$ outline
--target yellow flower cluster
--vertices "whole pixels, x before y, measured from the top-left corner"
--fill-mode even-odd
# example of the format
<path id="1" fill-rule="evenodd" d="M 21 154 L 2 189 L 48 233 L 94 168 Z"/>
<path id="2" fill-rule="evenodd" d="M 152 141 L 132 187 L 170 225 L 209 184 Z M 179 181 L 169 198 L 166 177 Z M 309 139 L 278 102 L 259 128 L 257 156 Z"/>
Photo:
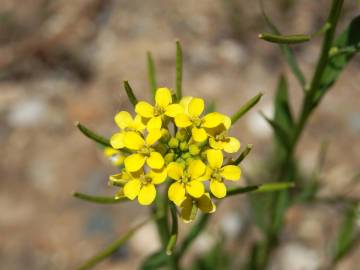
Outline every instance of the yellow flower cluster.
<path id="1" fill-rule="evenodd" d="M 236 138 L 228 136 L 228 132 L 231 125 L 231 119 L 227 116 L 217 112 L 213 112 L 203 115 L 205 108 L 204 100 L 196 97 L 184 97 L 178 103 L 174 102 L 172 92 L 167 88 L 158 88 L 155 94 L 155 106 L 141 100 L 135 106 L 136 117 L 132 117 L 130 113 L 121 110 L 115 117 L 115 122 L 121 130 L 111 136 L 110 141 L 112 148 L 106 148 L 105 153 L 115 165 L 120 166 L 121 170 L 119 174 L 110 176 L 110 183 L 121 186 L 120 193 L 131 200 L 137 199 L 140 204 L 149 206 L 155 199 L 158 185 L 167 182 L 167 194 L 169 199 L 181 208 L 181 216 L 183 220 L 189 222 L 194 218 L 194 208 L 207 213 L 215 212 L 216 208 L 211 197 L 221 198 L 225 197 L 227 192 L 224 180 L 236 181 L 240 179 L 241 171 L 238 166 L 224 164 L 223 152 L 234 153 L 240 149 L 240 143 Z"/>

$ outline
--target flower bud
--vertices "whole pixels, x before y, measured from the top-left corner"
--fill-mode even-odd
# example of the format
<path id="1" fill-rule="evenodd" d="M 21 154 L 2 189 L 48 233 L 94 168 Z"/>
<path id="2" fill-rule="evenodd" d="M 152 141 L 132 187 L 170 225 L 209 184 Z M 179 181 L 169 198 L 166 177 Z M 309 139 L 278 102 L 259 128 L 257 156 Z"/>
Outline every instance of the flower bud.
<path id="1" fill-rule="evenodd" d="M 175 155 L 175 153 L 169 152 L 171 153 L 167 153 L 164 158 L 166 163 L 170 163 L 170 162 L 174 161 Z"/>
<path id="2" fill-rule="evenodd" d="M 195 156 L 199 154 L 201 149 L 200 148 L 198 145 L 194 144 L 193 144 L 189 146 L 189 151 L 191 155 Z"/>
<path id="3" fill-rule="evenodd" d="M 187 151 L 189 149 L 188 144 L 188 143 L 184 141 L 185 142 L 181 142 L 180 145 L 180 150 L 183 151 Z"/>
<path id="4" fill-rule="evenodd" d="M 179 145 L 179 140 L 177 138 L 173 137 L 171 137 L 168 143 L 169 147 L 172 148 L 177 148 Z"/>
<path id="5" fill-rule="evenodd" d="M 176 134 L 176 138 L 180 141 L 182 142 L 188 139 L 188 135 L 186 129 L 182 128 L 178 130 Z"/>
<path id="6" fill-rule="evenodd" d="M 163 128 L 162 127 L 161 132 L 162 136 L 160 140 L 164 142 L 168 142 L 171 136 L 170 135 L 169 131 L 167 129 Z"/>

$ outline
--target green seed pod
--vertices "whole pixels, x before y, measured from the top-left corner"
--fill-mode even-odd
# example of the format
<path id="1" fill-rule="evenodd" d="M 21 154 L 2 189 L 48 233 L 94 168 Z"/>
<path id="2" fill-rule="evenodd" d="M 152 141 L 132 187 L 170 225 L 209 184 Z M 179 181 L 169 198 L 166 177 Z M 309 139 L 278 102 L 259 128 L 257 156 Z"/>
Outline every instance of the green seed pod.
<path id="1" fill-rule="evenodd" d="M 191 155 L 195 156 L 199 154 L 201 150 L 199 146 L 195 144 L 193 144 L 189 146 L 189 151 Z"/>
<path id="2" fill-rule="evenodd" d="M 186 152 L 184 151 L 188 151 L 189 147 L 188 148 L 188 143 L 184 141 L 185 142 L 181 142 L 180 145 L 180 150 Z"/>
<path id="3" fill-rule="evenodd" d="M 172 148 L 177 148 L 179 145 L 179 140 L 177 138 L 173 137 L 171 137 L 168 143 L 169 147 Z"/>

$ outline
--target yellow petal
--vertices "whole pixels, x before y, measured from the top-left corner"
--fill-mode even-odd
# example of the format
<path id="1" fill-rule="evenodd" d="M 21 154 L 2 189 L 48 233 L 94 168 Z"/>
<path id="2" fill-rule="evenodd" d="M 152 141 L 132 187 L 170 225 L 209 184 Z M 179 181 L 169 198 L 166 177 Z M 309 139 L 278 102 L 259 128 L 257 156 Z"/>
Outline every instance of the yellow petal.
<path id="1" fill-rule="evenodd" d="M 182 167 L 179 163 L 173 162 L 171 162 L 167 167 L 167 173 L 169 177 L 175 180 L 180 180 L 183 174 L 183 165 Z"/>
<path id="2" fill-rule="evenodd" d="M 113 165 L 115 166 L 119 166 L 123 164 L 125 157 L 125 156 L 119 154 L 115 154 L 117 155 L 114 155 L 109 158 Z"/>
<path id="3" fill-rule="evenodd" d="M 158 170 L 154 169 L 155 170 L 151 170 L 148 174 L 148 176 L 152 179 L 152 183 L 155 184 L 159 184 L 163 183 L 166 179 L 167 175 L 167 173 L 166 169 L 162 169 Z"/>
<path id="4" fill-rule="evenodd" d="M 145 144 L 145 142 L 143 138 L 136 132 L 132 131 L 128 131 L 130 132 L 126 132 L 124 138 L 124 146 L 132 150 L 138 150 L 142 148 Z"/>
<path id="5" fill-rule="evenodd" d="M 135 112 L 141 116 L 146 118 L 150 118 L 154 116 L 154 107 L 150 104 L 146 102 L 142 101 L 141 101 L 137 103 L 135 107 Z"/>
<path id="6" fill-rule="evenodd" d="M 172 105 L 168 105 L 165 110 L 165 115 L 166 115 L 170 117 L 174 117 L 178 115 L 183 113 L 184 111 L 183 107 L 179 104 L 170 104 Z"/>
<path id="7" fill-rule="evenodd" d="M 191 181 L 186 184 L 186 190 L 192 197 L 197 198 L 201 197 L 204 194 L 205 190 L 203 182 L 195 180 Z"/>
<path id="8" fill-rule="evenodd" d="M 120 133 L 116 133 L 112 135 L 110 139 L 110 143 L 113 148 L 118 149 L 125 147 L 124 140 L 124 135 L 126 135 L 122 132 Z"/>
<path id="9" fill-rule="evenodd" d="M 204 100 L 200 98 L 193 98 L 189 103 L 189 105 L 188 110 L 190 115 L 193 116 L 197 117 L 200 116 L 204 109 Z"/>
<path id="10" fill-rule="evenodd" d="M 122 111 L 117 114 L 116 115 L 114 119 L 116 123 L 119 127 L 120 129 L 124 129 L 132 125 L 133 121 L 133 119 L 131 115 L 126 111 Z"/>
<path id="11" fill-rule="evenodd" d="M 209 180 L 211 175 L 213 171 L 210 167 L 207 166 L 204 174 L 201 176 L 197 178 L 196 179 L 196 180 L 201 181 L 205 181 Z"/>
<path id="12" fill-rule="evenodd" d="M 212 201 L 210 197 L 209 193 L 205 193 L 198 199 L 197 204 L 200 210 L 205 213 L 212 213 L 216 211 L 216 206 Z"/>
<path id="13" fill-rule="evenodd" d="M 214 149 L 221 150 L 223 149 L 226 143 L 227 142 L 218 141 L 214 139 L 216 138 L 210 137 L 209 139 L 209 143 L 210 147 Z"/>
<path id="14" fill-rule="evenodd" d="M 162 168 L 164 164 L 164 160 L 161 154 L 157 152 L 151 152 L 149 157 L 148 157 L 146 161 L 148 166 L 153 169 L 160 169 Z"/>
<path id="15" fill-rule="evenodd" d="M 169 199 L 175 203 L 176 205 L 180 205 L 183 201 L 185 198 L 185 189 L 182 184 L 176 182 L 172 184 L 171 184 L 168 190 L 168 195 Z"/>
<path id="16" fill-rule="evenodd" d="M 222 177 L 228 180 L 232 180 L 235 181 L 239 180 L 241 175 L 241 171 L 240 167 L 233 165 L 226 165 L 228 166 L 224 166 L 221 171 L 220 174 Z"/>
<path id="17" fill-rule="evenodd" d="M 181 209 L 180 216 L 182 220 L 186 223 L 190 223 L 191 222 L 195 219 L 197 210 L 197 206 L 193 204 L 193 200 L 192 198 L 188 196 L 181 204 Z M 196 212 L 193 212 L 194 211 Z"/>
<path id="18" fill-rule="evenodd" d="M 103 151 L 104 151 L 104 155 L 107 157 L 110 157 L 117 154 L 120 154 L 120 151 L 115 149 L 111 147 L 105 147 Z"/>
<path id="19" fill-rule="evenodd" d="M 156 196 L 156 189 L 154 185 L 152 184 L 147 184 L 141 188 L 139 193 L 138 196 L 138 200 L 141 205 L 147 205 L 151 204 L 154 200 Z"/>
<path id="20" fill-rule="evenodd" d="M 158 88 L 155 94 L 155 99 L 156 105 L 160 106 L 160 107 L 164 108 L 168 105 L 172 103 L 172 98 L 170 90 L 167 88 Z"/>
<path id="21" fill-rule="evenodd" d="M 219 150 L 210 149 L 206 151 L 207 155 L 207 159 L 209 164 L 211 168 L 221 168 L 223 161 L 223 156 L 221 151 Z"/>
<path id="22" fill-rule="evenodd" d="M 191 160 L 189 163 L 189 165 L 188 172 L 191 178 L 191 179 L 195 179 L 201 176 L 205 173 L 206 167 L 206 165 L 200 160 Z"/>
<path id="23" fill-rule="evenodd" d="M 223 117 L 223 123 L 226 129 L 229 129 L 231 126 L 231 118 L 226 115 L 222 115 Z"/>
<path id="24" fill-rule="evenodd" d="M 154 117 L 149 120 L 147 124 L 147 129 L 150 131 L 154 129 L 161 129 L 162 123 L 161 117 L 159 115 L 158 117 Z"/>
<path id="25" fill-rule="evenodd" d="M 152 129 L 154 130 L 150 130 L 146 138 L 146 143 L 149 147 L 150 146 L 154 144 L 161 138 L 162 134 L 161 130 L 159 129 Z"/>
<path id="26" fill-rule="evenodd" d="M 192 130 L 192 138 L 197 142 L 202 142 L 206 140 L 208 136 L 206 132 L 203 128 L 199 128 L 193 127 Z"/>
<path id="27" fill-rule="evenodd" d="M 215 112 L 207 114 L 203 117 L 203 121 L 202 126 L 206 128 L 213 128 L 221 124 L 224 118 L 222 117 L 224 116 L 219 113 Z"/>
<path id="28" fill-rule="evenodd" d="M 125 158 L 124 162 L 126 170 L 130 172 L 134 172 L 137 171 L 143 167 L 146 158 L 142 155 L 138 154 L 133 154 Z"/>
<path id="29" fill-rule="evenodd" d="M 218 198 L 222 198 L 226 196 L 226 187 L 224 183 L 216 180 L 211 180 L 210 185 L 210 190 L 213 195 Z"/>
<path id="30" fill-rule="evenodd" d="M 134 120 L 133 122 L 133 126 L 132 126 L 136 131 L 140 131 L 140 132 L 145 129 L 145 125 L 144 125 L 142 117 L 140 115 L 136 115 Z"/>
<path id="31" fill-rule="evenodd" d="M 189 105 L 190 101 L 194 98 L 191 96 L 186 96 L 182 98 L 179 103 L 181 104 L 179 105 L 182 105 L 184 109 L 184 113 L 187 114 L 188 114 L 189 111 L 188 110 Z"/>
<path id="32" fill-rule="evenodd" d="M 141 181 L 138 179 L 134 179 L 125 184 L 123 191 L 125 196 L 131 200 L 133 200 L 138 196 L 141 186 Z"/>
<path id="33" fill-rule="evenodd" d="M 177 127 L 183 128 L 188 127 L 192 125 L 192 123 L 188 115 L 184 114 L 180 114 L 175 117 L 175 123 Z"/>
<path id="34" fill-rule="evenodd" d="M 237 152 L 240 148 L 240 142 L 234 137 L 228 137 L 229 141 L 225 143 L 224 147 L 224 151 L 228 153 L 233 153 Z"/>

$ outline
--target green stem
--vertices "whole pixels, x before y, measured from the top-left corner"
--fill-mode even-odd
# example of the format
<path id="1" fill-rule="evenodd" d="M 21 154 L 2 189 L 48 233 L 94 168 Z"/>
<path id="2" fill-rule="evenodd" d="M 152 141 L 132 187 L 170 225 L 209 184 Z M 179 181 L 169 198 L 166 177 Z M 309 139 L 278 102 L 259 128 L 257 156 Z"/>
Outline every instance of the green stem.
<path id="1" fill-rule="evenodd" d="M 105 249 L 102 252 L 88 260 L 85 264 L 78 268 L 77 270 L 86 270 L 91 268 L 118 250 L 119 247 L 125 243 L 128 239 L 132 237 L 137 230 L 143 226 L 153 218 L 154 217 L 151 217 L 136 226 L 129 231 L 122 237 L 113 243 Z"/>

